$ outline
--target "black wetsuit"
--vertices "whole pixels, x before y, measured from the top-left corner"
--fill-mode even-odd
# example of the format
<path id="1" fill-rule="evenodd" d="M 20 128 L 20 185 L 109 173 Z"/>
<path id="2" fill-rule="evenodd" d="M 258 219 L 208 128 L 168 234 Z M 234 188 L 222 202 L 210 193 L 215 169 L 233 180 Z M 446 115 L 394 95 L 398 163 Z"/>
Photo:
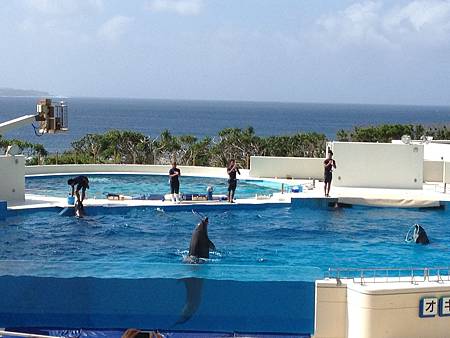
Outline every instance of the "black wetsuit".
<path id="1" fill-rule="evenodd" d="M 77 176 L 72 180 L 72 184 L 70 185 L 74 186 L 77 185 L 76 190 L 77 191 L 83 190 L 84 191 L 89 188 L 89 181 L 87 177 L 85 176 Z"/>
<path id="2" fill-rule="evenodd" d="M 335 168 L 335 163 L 333 159 L 326 159 L 324 162 L 325 167 L 324 168 L 324 182 L 327 183 L 331 183 L 332 179 L 332 171 L 333 165 Z M 331 165 L 330 163 L 331 160 Z"/>
<path id="3" fill-rule="evenodd" d="M 69 180 L 68 183 L 72 188 L 72 195 L 74 194 L 74 190 L 76 191 L 77 201 L 75 205 L 76 216 L 81 217 L 83 217 L 83 212 L 84 208 L 82 202 L 84 200 L 85 194 L 86 189 L 89 189 L 89 181 L 87 177 L 85 176 L 78 176 L 74 178 Z M 80 189 L 82 193 L 81 200 L 79 194 L 79 193 Z M 76 189 L 75 187 L 76 184 Z"/>
<path id="4" fill-rule="evenodd" d="M 233 169 L 234 164 L 233 166 L 227 167 L 227 171 L 229 175 L 228 186 L 228 191 L 230 192 L 232 191 L 233 193 L 236 189 L 237 185 L 237 181 L 236 176 L 238 172 L 240 175 L 239 168 Z"/>
<path id="5" fill-rule="evenodd" d="M 179 188 L 180 184 L 179 181 L 179 177 L 181 173 L 180 169 L 176 168 L 171 168 L 169 171 L 169 175 L 174 175 L 172 174 L 178 173 L 178 175 L 172 176 L 170 176 L 170 182 L 171 194 L 179 194 Z"/>

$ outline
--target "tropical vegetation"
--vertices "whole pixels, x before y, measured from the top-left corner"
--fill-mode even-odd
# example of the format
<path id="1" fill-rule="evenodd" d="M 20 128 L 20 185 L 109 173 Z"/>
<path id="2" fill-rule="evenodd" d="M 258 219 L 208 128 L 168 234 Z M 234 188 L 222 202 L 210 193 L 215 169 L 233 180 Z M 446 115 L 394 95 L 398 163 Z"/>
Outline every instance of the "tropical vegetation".
<path id="1" fill-rule="evenodd" d="M 110 130 L 102 134 L 87 134 L 81 138 L 72 142 L 71 148 L 60 153 L 49 154 L 42 145 L 14 139 L 10 140 L 5 139 L 0 136 L 0 147 L 5 148 L 9 145 L 16 143 L 27 157 L 27 164 L 82 164 L 91 163 L 168 164 L 175 159 L 180 165 L 215 166 L 220 167 L 225 166 L 230 158 L 235 158 L 241 167 L 248 168 L 250 163 L 250 156 L 309 157 L 324 157 L 327 139 L 324 134 L 312 132 L 291 135 L 271 136 L 265 137 L 257 135 L 252 127 L 246 128 L 227 128 L 220 131 L 217 136 L 200 138 L 190 135 L 175 136 L 165 129 L 161 134 L 154 138 L 135 131 L 125 130 Z M 354 127 L 351 131 L 341 130 L 336 135 L 336 141 L 377 142 L 390 142 L 395 139 L 400 139 L 404 135 L 408 135 L 413 139 L 422 139 L 426 136 L 430 136 L 436 139 L 450 139 L 450 130 L 446 126 L 432 127 L 425 127 L 421 125 L 405 125 L 396 124 L 364 127 Z"/>

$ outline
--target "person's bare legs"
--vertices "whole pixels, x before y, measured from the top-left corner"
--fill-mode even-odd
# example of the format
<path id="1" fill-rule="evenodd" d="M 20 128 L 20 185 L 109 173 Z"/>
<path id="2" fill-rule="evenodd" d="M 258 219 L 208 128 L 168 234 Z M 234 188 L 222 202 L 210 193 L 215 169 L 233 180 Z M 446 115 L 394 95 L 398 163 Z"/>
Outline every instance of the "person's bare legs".
<path id="1" fill-rule="evenodd" d="M 77 189 L 75 192 L 75 195 L 77 199 L 77 203 L 80 203 L 81 205 L 82 201 L 80 197 L 79 191 Z"/>
<path id="2" fill-rule="evenodd" d="M 329 182 L 327 188 L 327 192 L 326 196 L 329 197 L 330 188 L 331 186 L 331 182 Z"/>

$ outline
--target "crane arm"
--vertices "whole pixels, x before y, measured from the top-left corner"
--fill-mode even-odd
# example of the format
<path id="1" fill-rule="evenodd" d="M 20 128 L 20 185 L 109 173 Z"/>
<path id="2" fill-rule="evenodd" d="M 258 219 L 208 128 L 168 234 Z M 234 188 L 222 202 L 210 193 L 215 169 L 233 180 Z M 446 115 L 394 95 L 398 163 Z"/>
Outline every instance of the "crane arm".
<path id="1" fill-rule="evenodd" d="M 23 126 L 34 122 L 38 120 L 39 116 L 39 114 L 35 115 L 27 115 L 1 123 L 0 124 L 0 135 L 8 131 L 13 129 L 22 127 Z"/>

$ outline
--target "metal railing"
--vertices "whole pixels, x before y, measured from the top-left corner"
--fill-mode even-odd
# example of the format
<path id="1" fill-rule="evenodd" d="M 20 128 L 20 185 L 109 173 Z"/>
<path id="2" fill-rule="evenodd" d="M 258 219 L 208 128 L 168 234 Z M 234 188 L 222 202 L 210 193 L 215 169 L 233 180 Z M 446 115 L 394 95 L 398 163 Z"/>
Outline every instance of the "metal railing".
<path id="1" fill-rule="evenodd" d="M 343 279 L 351 280 L 362 285 L 370 283 L 403 283 L 407 282 L 412 284 L 416 284 L 422 282 L 431 282 L 442 283 L 450 280 L 450 266 L 445 267 L 403 268 L 350 268 L 329 268 L 325 274 L 325 278 L 332 279 L 336 279 L 337 284 L 341 284 Z"/>

